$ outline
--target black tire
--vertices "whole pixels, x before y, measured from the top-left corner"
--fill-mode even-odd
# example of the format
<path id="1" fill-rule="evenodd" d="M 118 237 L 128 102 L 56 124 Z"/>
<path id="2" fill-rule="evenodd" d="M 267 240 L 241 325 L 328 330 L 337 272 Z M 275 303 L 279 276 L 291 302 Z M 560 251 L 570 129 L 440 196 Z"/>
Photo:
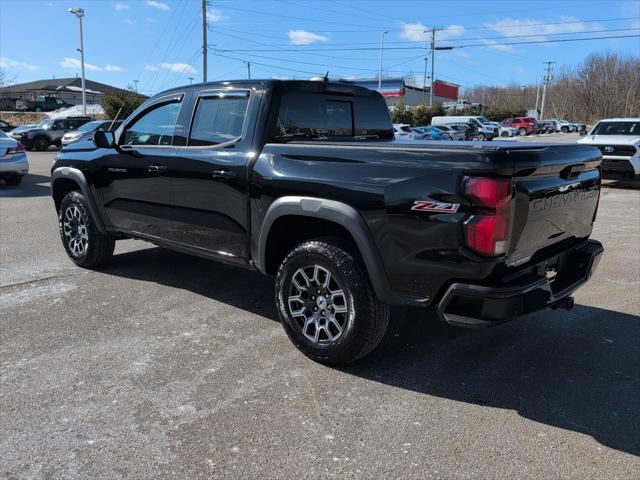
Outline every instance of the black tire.
<path id="1" fill-rule="evenodd" d="M 526 128 L 522 127 L 519 130 L 519 135 L 524 136 L 528 135 L 527 134 L 527 132 Z"/>
<path id="2" fill-rule="evenodd" d="M 508 131 L 504 131 L 499 135 L 504 138 L 506 137 L 509 137 L 509 133 Z"/>
<path id="3" fill-rule="evenodd" d="M 474 139 L 478 141 L 483 141 L 487 138 L 486 137 L 484 133 L 478 133 L 475 137 Z"/>
<path id="4" fill-rule="evenodd" d="M 10 186 L 16 186 L 20 185 L 23 179 L 23 176 L 17 175 L 5 178 L 5 183 Z"/>
<path id="5" fill-rule="evenodd" d="M 79 191 L 71 191 L 62 200 L 59 213 L 59 229 L 62 242 L 68 257 L 77 265 L 83 267 L 95 267 L 106 262 L 112 257 L 115 245 L 115 236 L 102 234 L 98 229 L 89 209 L 87 201 Z M 83 243 L 79 247 L 78 242 Z"/>
<path id="6" fill-rule="evenodd" d="M 304 242 L 291 251 L 282 262 L 277 272 L 275 288 L 277 309 L 282 324 L 286 333 L 297 348 L 308 357 L 320 363 L 337 366 L 343 366 L 365 356 L 377 346 L 384 336 L 389 322 L 389 307 L 377 299 L 363 265 L 339 239 L 328 239 L 324 238 Z M 293 316 L 292 304 L 299 310 L 304 306 L 304 301 L 290 300 L 295 297 L 292 293 L 299 293 L 298 297 L 303 296 L 294 279 L 300 284 L 300 269 L 315 273 L 312 278 L 316 278 L 315 267 L 330 273 L 329 286 L 316 298 L 310 296 L 314 291 L 307 291 L 305 301 L 309 302 L 308 316 L 316 317 L 315 327 L 304 315 Z M 333 340 L 329 338 L 329 332 L 334 324 L 329 322 L 329 318 L 342 323 L 342 332 L 333 329 L 331 333 L 338 335 Z M 328 305 L 314 314 L 311 309 L 319 310 L 316 304 L 321 305 Z M 343 292 L 340 299 L 334 301 L 335 292 Z M 329 317 L 320 317 L 325 308 Z M 303 330 L 303 323 L 308 323 L 309 328 Z M 340 288 L 331 290 L 331 284 Z M 311 331 L 315 335 L 315 339 L 310 338 Z M 325 297 L 331 303 L 325 304 Z M 346 311 L 338 313 L 338 309 Z M 334 292 L 329 296 L 328 291 Z"/>
<path id="7" fill-rule="evenodd" d="M 563 133 L 567 133 L 569 132 L 569 128 L 565 126 L 561 127 L 561 132 Z"/>
<path id="8" fill-rule="evenodd" d="M 41 136 L 39 136 L 34 139 L 32 143 L 33 144 L 33 148 L 38 151 L 47 151 L 50 145 L 50 142 L 48 138 Z"/>

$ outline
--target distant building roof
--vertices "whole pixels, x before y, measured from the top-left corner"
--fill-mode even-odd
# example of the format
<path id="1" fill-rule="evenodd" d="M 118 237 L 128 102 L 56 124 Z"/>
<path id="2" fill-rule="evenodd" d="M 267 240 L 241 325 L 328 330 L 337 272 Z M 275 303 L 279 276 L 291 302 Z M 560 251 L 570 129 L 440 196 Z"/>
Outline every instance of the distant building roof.
<path id="1" fill-rule="evenodd" d="M 0 94 L 14 94 L 36 92 L 47 92 L 54 93 L 63 91 L 72 92 L 80 92 L 82 85 L 81 78 L 75 77 L 69 78 L 58 78 L 39 80 L 25 83 L 15 84 L 0 88 Z M 125 91 L 124 89 L 86 79 L 85 80 L 85 88 L 86 92 L 96 95 L 113 93 Z"/>

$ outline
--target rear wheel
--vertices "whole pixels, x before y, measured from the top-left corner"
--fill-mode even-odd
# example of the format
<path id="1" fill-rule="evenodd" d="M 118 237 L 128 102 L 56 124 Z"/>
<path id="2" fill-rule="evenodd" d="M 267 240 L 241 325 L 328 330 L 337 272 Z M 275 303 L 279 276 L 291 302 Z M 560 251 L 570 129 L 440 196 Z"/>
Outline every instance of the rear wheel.
<path id="1" fill-rule="evenodd" d="M 41 136 L 37 137 L 33 140 L 33 147 L 38 151 L 45 151 L 49 148 L 50 144 L 50 142 L 48 138 Z"/>
<path id="2" fill-rule="evenodd" d="M 276 301 L 281 322 L 289 338 L 302 353 L 318 362 L 331 365 L 346 365 L 366 355 L 377 346 L 383 337 L 389 321 L 389 307 L 377 299 L 362 263 L 341 244 L 339 239 L 318 239 L 302 243 L 288 254 L 278 269 L 276 281 Z"/>
<path id="3" fill-rule="evenodd" d="M 522 127 L 518 130 L 520 136 L 525 136 L 527 135 L 527 131 L 526 128 Z"/>
<path id="4" fill-rule="evenodd" d="M 484 133 L 478 133 L 474 138 L 474 140 L 480 141 L 484 141 L 486 138 Z"/>
<path id="5" fill-rule="evenodd" d="M 60 206 L 59 219 L 59 228 L 61 239 L 67 254 L 72 261 L 81 267 L 94 267 L 104 263 L 112 257 L 115 245 L 115 237 L 103 234 L 97 229 L 95 220 L 92 216 L 85 197 L 79 191 L 70 191 L 63 199 Z"/>
<path id="6" fill-rule="evenodd" d="M 561 132 L 563 133 L 567 133 L 569 132 L 569 128 L 565 126 L 561 127 Z"/>

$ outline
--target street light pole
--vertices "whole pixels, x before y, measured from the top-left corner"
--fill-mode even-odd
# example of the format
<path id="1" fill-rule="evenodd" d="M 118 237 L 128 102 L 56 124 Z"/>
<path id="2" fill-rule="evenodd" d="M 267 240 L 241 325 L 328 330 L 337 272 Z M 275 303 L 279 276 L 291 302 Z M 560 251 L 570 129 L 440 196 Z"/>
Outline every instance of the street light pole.
<path id="1" fill-rule="evenodd" d="M 378 90 L 381 94 L 382 75 L 383 63 L 384 39 L 384 35 L 388 33 L 388 31 L 384 30 L 381 34 L 380 58 L 379 72 L 378 85 Z"/>
<path id="2" fill-rule="evenodd" d="M 83 19 L 85 12 L 83 8 L 69 8 L 68 11 L 79 19 L 80 31 L 80 42 L 81 64 L 81 78 L 82 100 L 82 106 L 83 116 L 86 116 L 86 100 L 85 77 L 85 65 L 84 58 L 83 35 Z"/>
<path id="3" fill-rule="evenodd" d="M 432 30 L 431 49 L 431 75 L 430 98 L 430 102 L 429 104 L 430 108 L 433 107 L 433 101 L 434 79 L 435 78 L 434 71 L 435 49 L 435 38 L 436 30 L 435 26 Z"/>

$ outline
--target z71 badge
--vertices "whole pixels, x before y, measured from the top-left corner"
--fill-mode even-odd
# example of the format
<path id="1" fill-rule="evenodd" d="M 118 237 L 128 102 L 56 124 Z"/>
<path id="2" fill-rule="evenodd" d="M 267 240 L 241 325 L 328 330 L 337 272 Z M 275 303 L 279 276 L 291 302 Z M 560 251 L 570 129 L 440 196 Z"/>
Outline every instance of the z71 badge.
<path id="1" fill-rule="evenodd" d="M 456 213 L 460 205 L 461 204 L 421 200 L 415 200 L 410 210 L 417 211 L 433 212 L 442 213 Z"/>

